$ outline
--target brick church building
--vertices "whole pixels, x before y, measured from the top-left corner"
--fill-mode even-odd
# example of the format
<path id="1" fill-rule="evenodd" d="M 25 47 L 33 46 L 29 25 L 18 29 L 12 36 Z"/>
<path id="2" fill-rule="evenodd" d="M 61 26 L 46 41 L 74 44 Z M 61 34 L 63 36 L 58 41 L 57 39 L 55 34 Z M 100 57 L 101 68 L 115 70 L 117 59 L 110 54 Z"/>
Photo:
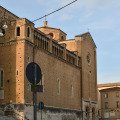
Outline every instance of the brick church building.
<path id="1" fill-rule="evenodd" d="M 97 120 L 97 77 L 96 54 L 96 46 L 90 33 L 88 32 L 81 34 L 77 35 L 72 39 L 66 39 L 67 34 L 60 29 L 49 27 L 46 20 L 43 27 L 35 28 L 34 23 L 25 18 L 20 18 L 1 6 L 0 7 L 0 25 L 5 21 L 8 26 L 8 28 L 4 30 L 4 34 L 0 36 L 0 117 L 5 116 L 7 110 L 10 106 L 15 113 L 13 116 L 20 120 L 25 119 L 33 120 L 33 103 L 32 98 L 31 85 L 28 81 L 26 77 L 26 67 L 29 63 L 34 61 L 40 66 L 42 73 L 42 81 L 39 83 L 43 85 L 43 92 L 37 92 L 37 101 L 43 101 L 45 105 L 43 112 L 43 120 Z M 40 119 L 40 112 L 38 109 L 38 119 Z M 0 29 L 3 30 L 1 26 Z"/>

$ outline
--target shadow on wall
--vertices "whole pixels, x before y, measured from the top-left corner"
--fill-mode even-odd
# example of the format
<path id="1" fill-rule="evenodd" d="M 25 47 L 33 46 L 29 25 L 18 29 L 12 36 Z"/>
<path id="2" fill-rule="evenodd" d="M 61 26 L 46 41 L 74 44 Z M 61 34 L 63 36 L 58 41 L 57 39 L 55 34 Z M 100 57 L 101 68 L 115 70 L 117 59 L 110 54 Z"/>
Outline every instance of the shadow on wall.
<path id="1" fill-rule="evenodd" d="M 62 120 L 76 120 L 75 116 L 69 115 L 65 116 L 64 117 L 63 115 Z"/>

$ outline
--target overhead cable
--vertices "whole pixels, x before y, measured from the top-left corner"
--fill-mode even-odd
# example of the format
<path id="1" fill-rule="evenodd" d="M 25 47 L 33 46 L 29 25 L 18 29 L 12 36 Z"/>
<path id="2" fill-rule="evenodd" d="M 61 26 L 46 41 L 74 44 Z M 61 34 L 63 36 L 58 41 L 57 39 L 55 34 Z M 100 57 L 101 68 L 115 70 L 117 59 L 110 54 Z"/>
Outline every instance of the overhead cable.
<path id="1" fill-rule="evenodd" d="M 43 16 L 32 21 L 33 22 L 35 22 L 39 20 L 52 14 L 59 11 L 68 6 L 72 4 L 78 0 L 75 0 L 66 5 L 56 10 L 54 10 L 54 11 L 47 14 Z"/>

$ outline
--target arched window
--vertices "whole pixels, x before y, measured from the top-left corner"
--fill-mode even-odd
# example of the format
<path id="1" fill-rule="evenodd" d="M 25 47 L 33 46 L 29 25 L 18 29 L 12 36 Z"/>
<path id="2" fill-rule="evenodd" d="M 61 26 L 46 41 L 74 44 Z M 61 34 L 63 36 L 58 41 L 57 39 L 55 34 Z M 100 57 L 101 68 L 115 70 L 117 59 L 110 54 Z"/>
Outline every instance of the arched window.
<path id="1" fill-rule="evenodd" d="M 20 36 L 20 27 L 17 27 L 16 30 L 16 35 L 19 36 Z"/>
<path id="2" fill-rule="evenodd" d="M 30 37 L 30 27 L 28 27 L 27 30 L 27 37 Z"/>

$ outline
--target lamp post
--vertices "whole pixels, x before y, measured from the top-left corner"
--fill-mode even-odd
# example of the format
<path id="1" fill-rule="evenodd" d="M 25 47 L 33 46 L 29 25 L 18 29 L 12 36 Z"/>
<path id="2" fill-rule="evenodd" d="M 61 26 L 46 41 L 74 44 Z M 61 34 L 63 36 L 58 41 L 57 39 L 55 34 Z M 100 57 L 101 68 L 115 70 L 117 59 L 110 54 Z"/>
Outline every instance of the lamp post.
<path id="1" fill-rule="evenodd" d="M 8 26 L 7 26 L 7 24 L 4 24 L 3 26 L 0 25 L 0 37 L 1 37 L 5 35 L 5 30 L 7 29 Z M 0 23 L 1 24 L 1 23 Z"/>
<path id="2" fill-rule="evenodd" d="M 5 31 L 8 27 L 6 18 L 5 17 L 5 13 L 4 15 L 0 17 L 0 37 L 1 37 L 5 35 Z"/>

